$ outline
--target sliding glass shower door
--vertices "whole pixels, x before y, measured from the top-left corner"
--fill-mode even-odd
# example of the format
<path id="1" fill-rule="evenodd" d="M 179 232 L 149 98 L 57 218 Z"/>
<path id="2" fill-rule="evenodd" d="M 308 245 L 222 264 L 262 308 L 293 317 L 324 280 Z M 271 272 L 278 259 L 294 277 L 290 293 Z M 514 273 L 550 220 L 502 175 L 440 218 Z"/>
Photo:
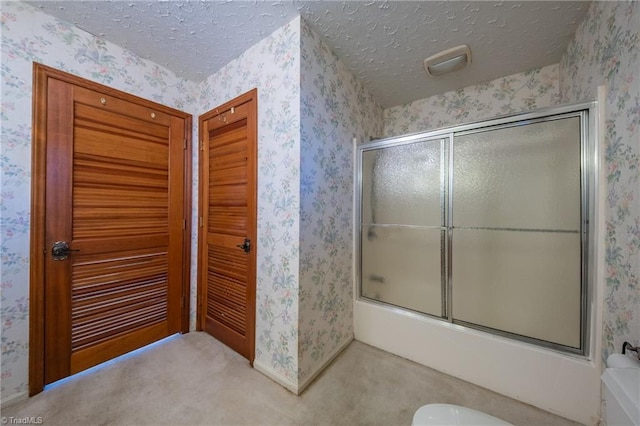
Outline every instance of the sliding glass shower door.
<path id="1" fill-rule="evenodd" d="M 467 323 L 513 333 L 576 348 L 580 347 L 581 293 L 581 192 L 580 117 L 571 117 L 518 126 L 478 131 L 453 136 L 453 151 L 452 256 L 453 318 Z"/>
<path id="2" fill-rule="evenodd" d="M 434 132 L 380 141 L 360 147 L 359 165 L 361 181 L 359 202 L 360 228 L 360 298 L 439 318 L 451 322 L 570 352 L 585 353 L 589 247 L 588 222 L 593 155 L 588 136 L 590 108 L 508 118 Z"/>
<path id="3" fill-rule="evenodd" d="M 362 156 L 362 238 L 361 242 L 362 258 L 362 295 L 368 298 L 435 316 L 444 316 L 442 304 L 444 272 L 442 253 L 446 230 L 444 212 L 445 158 L 444 154 L 445 140 L 438 138 L 366 151 Z"/>

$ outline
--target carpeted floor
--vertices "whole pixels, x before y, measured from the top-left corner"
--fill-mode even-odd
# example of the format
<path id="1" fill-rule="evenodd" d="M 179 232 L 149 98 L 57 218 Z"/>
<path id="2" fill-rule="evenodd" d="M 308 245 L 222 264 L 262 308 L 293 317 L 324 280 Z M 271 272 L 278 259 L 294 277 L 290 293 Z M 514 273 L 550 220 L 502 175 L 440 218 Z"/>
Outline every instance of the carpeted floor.
<path id="1" fill-rule="evenodd" d="M 205 333 L 191 333 L 174 337 L 50 386 L 40 394 L 2 410 L 3 418 L 42 417 L 44 425 L 161 425 L 410 425 L 414 411 L 426 403 L 453 403 L 482 411 L 517 425 L 569 425 L 575 423 L 358 342 L 354 342 L 298 397 L 250 367 L 244 359 Z"/>

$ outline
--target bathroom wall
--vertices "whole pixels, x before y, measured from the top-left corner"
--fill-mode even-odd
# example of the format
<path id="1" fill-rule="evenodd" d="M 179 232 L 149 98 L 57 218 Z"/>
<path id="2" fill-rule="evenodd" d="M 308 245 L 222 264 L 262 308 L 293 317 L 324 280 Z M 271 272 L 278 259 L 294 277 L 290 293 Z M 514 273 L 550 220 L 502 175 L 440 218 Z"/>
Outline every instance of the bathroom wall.
<path id="1" fill-rule="evenodd" d="M 384 136 L 387 137 L 419 132 L 458 124 L 462 124 L 545 107 L 558 103 L 558 64 L 553 64 L 545 67 L 503 77 L 484 83 L 415 101 L 409 104 L 384 109 Z"/>
<path id="2" fill-rule="evenodd" d="M 298 17 L 252 47 L 199 85 L 199 115 L 254 88 L 258 88 L 258 198 L 256 328 L 256 356 L 254 366 L 289 387 L 297 385 L 298 371 L 299 229 L 300 187 L 300 19 Z"/>
<path id="3" fill-rule="evenodd" d="M 196 84 L 176 77 L 173 73 L 160 66 L 139 57 L 117 46 L 99 39 L 69 24 L 61 22 L 24 3 L 18 2 L 3 2 L 1 6 L 2 52 L 1 74 L 2 78 L 1 146 L 0 163 L 2 177 L 0 214 L 1 220 L 1 312 L 1 395 L 3 403 L 25 395 L 28 383 L 29 289 L 29 242 L 31 155 L 32 74 L 32 61 L 39 62 L 100 83 L 192 113 L 196 104 Z"/>
<path id="4" fill-rule="evenodd" d="M 636 345 L 640 344 L 640 95 L 640 2 L 619 1 L 615 2 L 593 2 L 584 20 L 578 28 L 559 66 L 561 102 L 571 102 L 595 98 L 597 86 L 606 84 L 607 90 L 605 110 L 604 151 L 606 198 L 606 231 L 605 236 L 606 288 L 604 310 L 603 348 L 602 357 L 604 361 L 609 353 L 620 352 L 623 341 L 629 341 Z"/>
<path id="5" fill-rule="evenodd" d="M 194 141 L 197 141 L 197 116 L 253 88 L 258 88 L 259 129 L 258 178 L 258 271 L 257 294 L 256 367 L 294 391 L 301 381 L 314 375 L 352 336 L 351 234 L 352 216 L 352 138 L 363 140 L 382 133 L 382 109 L 308 27 L 297 18 L 258 43 L 222 69 L 199 84 L 180 79 L 165 69 L 70 25 L 59 21 L 23 2 L 2 4 L 2 231 L 2 401 L 8 401 L 26 394 L 28 378 L 28 273 L 29 237 L 31 126 L 31 61 L 37 61 L 110 86 L 190 112 L 194 115 Z M 193 210 L 190 328 L 195 326 L 196 298 L 197 209 Z M 197 143 L 194 143 L 193 207 L 197 206 Z M 305 69 L 301 70 L 301 30 L 305 32 Z M 320 211 L 315 207 L 331 205 L 345 203 L 342 207 Z M 302 80 L 305 84 L 305 99 L 300 96 Z M 301 129 L 301 109 L 305 111 L 305 122 Z M 303 304 L 304 312 L 299 314 L 298 303 Z M 300 254 L 302 239 L 304 259 Z"/>
<path id="6" fill-rule="evenodd" d="M 301 39 L 301 79 L 300 214 L 300 263 L 299 344 L 298 385 L 301 389 L 347 344 L 353 339 L 353 156 L 353 137 L 360 142 L 382 135 L 383 119 L 382 109 L 373 97 L 319 37 L 302 20 Z"/>
<path id="7" fill-rule="evenodd" d="M 294 392 L 299 392 L 353 337 L 352 235 L 353 175 L 353 137 L 361 141 L 382 134 L 382 108 L 301 18 L 297 18 L 251 48 L 200 85 L 199 115 L 253 88 L 258 87 L 259 135 L 258 156 L 258 244 L 256 350 L 255 367 Z"/>
<path id="8" fill-rule="evenodd" d="M 592 313 L 596 324 L 592 332 L 591 353 L 597 355 L 588 360 L 553 352 L 497 336 L 460 328 L 432 319 L 399 312 L 374 304 L 359 300 L 354 302 L 354 333 L 356 339 L 454 376 L 585 424 L 597 424 L 600 418 L 600 351 L 598 309 L 601 294 L 598 287 Z M 560 102 L 559 65 L 550 65 L 542 68 L 497 79 L 490 82 L 461 89 L 385 110 L 385 136 L 395 136 L 412 133 L 555 105 Z"/>
<path id="9" fill-rule="evenodd" d="M 31 136 L 31 61 L 37 61 L 194 114 L 197 125 L 197 115 L 257 86 L 259 92 L 260 136 L 258 281 L 256 362 L 293 384 L 306 382 L 347 339 L 351 289 L 343 287 L 351 268 L 343 259 L 350 256 L 351 218 L 345 223 L 351 204 L 351 166 L 341 156 L 353 149 L 342 140 L 382 135 L 379 108 L 298 18 L 279 30 L 199 85 L 176 77 L 172 72 L 51 17 L 26 4 L 2 2 L 2 58 L 1 233 L 2 402 L 24 395 L 27 390 L 29 211 Z M 558 103 L 558 88 L 563 102 L 595 97 L 595 87 L 603 81 L 609 85 L 606 129 L 608 190 L 607 245 L 608 283 L 604 357 L 626 340 L 638 342 L 640 322 L 638 280 L 640 264 L 640 217 L 638 197 L 640 91 L 637 74 L 638 64 L 639 3 L 635 2 L 594 2 L 561 64 L 510 76 L 384 111 L 385 136 L 404 134 Z M 596 367 L 591 363 L 537 351 L 519 344 L 475 333 L 443 329 L 426 321 L 395 315 L 355 302 L 355 335 L 364 341 L 586 423 L 593 423 L 596 403 L 592 390 L 598 386 Z M 192 265 L 192 324 L 195 317 L 195 269 Z M 448 351 L 432 351 L 437 342 L 446 342 Z M 468 363 L 468 348 L 474 349 L 474 363 Z M 537 383 L 557 383 L 555 391 Z M 531 383 L 525 390 L 509 383 Z M 197 151 L 194 151 L 194 176 L 197 176 Z M 194 266 L 196 232 L 192 233 Z M 415 335 L 429 344 L 415 344 Z M 357 99 L 366 107 L 349 103 Z"/>

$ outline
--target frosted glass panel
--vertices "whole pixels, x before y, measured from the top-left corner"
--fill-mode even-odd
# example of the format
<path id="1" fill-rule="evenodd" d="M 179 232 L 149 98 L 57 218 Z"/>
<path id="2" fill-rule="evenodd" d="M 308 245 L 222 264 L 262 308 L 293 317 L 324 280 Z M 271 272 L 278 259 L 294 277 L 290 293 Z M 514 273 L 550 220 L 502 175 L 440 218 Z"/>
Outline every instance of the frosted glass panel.
<path id="1" fill-rule="evenodd" d="M 437 226 L 442 226 L 441 191 L 441 143 L 439 139 L 362 152 L 362 219 L 363 223 L 403 224 Z"/>
<path id="2" fill-rule="evenodd" d="M 409 137 L 394 138 L 359 148 L 361 185 L 359 189 L 360 233 L 360 298 L 431 315 L 468 327 L 574 353 L 586 353 L 582 337 L 586 331 L 588 282 L 581 272 L 590 265 L 582 251 L 589 253 L 590 236 L 582 233 L 592 206 L 581 195 L 590 193 L 592 160 L 582 130 L 589 121 L 589 110 L 564 108 L 555 115 L 530 114 L 509 121 L 503 119 L 439 130 Z"/>
<path id="3" fill-rule="evenodd" d="M 453 318 L 467 322 L 576 348 L 580 347 L 581 289 L 580 250 L 580 233 L 558 233 L 470 230 L 455 229 L 453 235 Z"/>
<path id="4" fill-rule="evenodd" d="M 453 226 L 570 230 L 580 230 L 580 118 L 568 118 L 500 129 L 454 137 L 454 150 Z"/>
<path id="5" fill-rule="evenodd" d="M 362 232 L 362 296 L 425 313 L 441 316 L 442 312 L 441 271 L 441 236 L 443 231 L 431 229 L 422 229 L 391 227 L 374 227 L 364 226 Z"/>

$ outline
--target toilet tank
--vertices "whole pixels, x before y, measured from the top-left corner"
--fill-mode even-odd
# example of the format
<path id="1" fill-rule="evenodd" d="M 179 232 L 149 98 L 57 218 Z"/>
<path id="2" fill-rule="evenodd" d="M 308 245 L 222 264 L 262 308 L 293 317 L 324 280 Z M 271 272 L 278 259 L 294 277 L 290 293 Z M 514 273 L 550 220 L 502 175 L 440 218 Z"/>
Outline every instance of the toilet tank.
<path id="1" fill-rule="evenodd" d="M 602 379 L 604 385 L 605 415 L 604 421 L 607 426 L 640 426 L 640 362 L 620 354 L 612 355 L 607 361 L 608 368 L 604 372 Z"/>

